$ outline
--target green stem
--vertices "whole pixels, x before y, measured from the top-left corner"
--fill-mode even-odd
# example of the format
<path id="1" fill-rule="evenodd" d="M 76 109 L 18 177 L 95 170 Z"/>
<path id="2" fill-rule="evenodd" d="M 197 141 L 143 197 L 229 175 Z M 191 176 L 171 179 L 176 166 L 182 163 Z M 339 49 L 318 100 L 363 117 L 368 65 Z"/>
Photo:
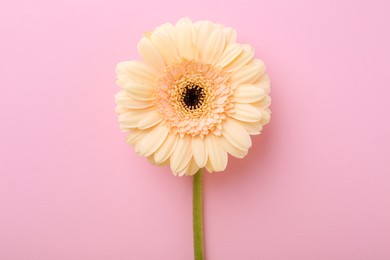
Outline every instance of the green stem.
<path id="1" fill-rule="evenodd" d="M 203 171 L 204 170 L 200 169 L 194 176 L 193 185 L 193 226 L 194 246 L 194 250 L 195 260 L 204 260 L 203 244 L 203 224 L 202 201 L 202 183 Z"/>

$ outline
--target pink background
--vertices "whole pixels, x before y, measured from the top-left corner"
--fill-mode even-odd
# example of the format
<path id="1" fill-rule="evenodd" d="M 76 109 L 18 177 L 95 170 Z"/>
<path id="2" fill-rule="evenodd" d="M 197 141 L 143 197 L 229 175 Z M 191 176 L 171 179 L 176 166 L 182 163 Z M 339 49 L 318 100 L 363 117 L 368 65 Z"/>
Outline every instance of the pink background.
<path id="1" fill-rule="evenodd" d="M 169 169 L 152 166 L 143 158 L 137 157 L 121 132 L 114 109 L 114 95 L 119 89 L 115 84 L 114 68 L 119 61 L 138 58 L 136 45 L 142 33 L 166 21 L 174 22 L 182 16 L 190 16 L 193 20 L 208 19 L 236 28 L 239 42 L 252 44 L 257 51 L 256 56 L 265 60 L 272 82 L 272 119 L 262 135 L 253 139 L 254 145 L 246 159 L 230 159 L 226 173 L 206 176 L 204 182 L 206 259 L 319 260 L 386 260 L 390 259 L 390 41 L 390 1 L 310 1 L 228 1 L 224 0 L 170 1 L 153 0 L 111 1 L 10 1 L 2 0 L 0 8 L 0 259 L 10 260 L 83 259 L 165 259 L 180 260 L 193 258 L 191 216 L 192 178 L 171 176 Z"/>

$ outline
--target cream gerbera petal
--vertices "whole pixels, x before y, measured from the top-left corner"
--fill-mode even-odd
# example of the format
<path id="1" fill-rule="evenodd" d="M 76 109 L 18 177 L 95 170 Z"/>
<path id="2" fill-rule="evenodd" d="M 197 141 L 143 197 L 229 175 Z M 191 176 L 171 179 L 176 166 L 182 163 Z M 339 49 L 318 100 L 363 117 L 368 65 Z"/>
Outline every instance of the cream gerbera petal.
<path id="1" fill-rule="evenodd" d="M 172 40 L 176 43 L 177 41 L 177 28 L 173 25 L 170 23 L 165 23 L 161 25 L 158 28 L 165 31 L 167 33 L 168 33 Z"/>
<path id="2" fill-rule="evenodd" d="M 179 57 L 178 51 L 176 45 L 174 41 L 167 31 L 166 32 L 165 28 L 160 27 L 156 29 L 156 30 L 151 36 L 151 40 L 153 44 L 158 50 L 163 58 L 166 65 L 168 66 L 175 62 Z"/>
<path id="3" fill-rule="evenodd" d="M 229 119 L 224 122 L 222 133 L 223 137 L 231 144 L 238 149 L 243 150 L 243 151 L 248 150 L 251 146 L 251 140 L 247 131 L 246 130 L 240 123 L 233 119 Z"/>
<path id="4" fill-rule="evenodd" d="M 200 55 L 202 60 L 206 63 L 210 64 L 214 64 L 218 61 L 222 54 L 225 48 L 226 40 L 223 31 L 219 30 L 214 30 L 207 38 L 205 42 L 204 46 L 200 51 Z"/>
<path id="5" fill-rule="evenodd" d="M 169 159 L 174 150 L 176 146 L 176 144 L 179 138 L 179 136 L 172 134 L 168 134 L 167 138 L 157 151 L 155 152 L 154 157 L 154 158 L 157 163 L 161 163 L 164 162 Z"/>
<path id="6" fill-rule="evenodd" d="M 161 124 L 160 124 L 149 130 L 147 131 L 149 131 L 143 138 L 140 142 L 139 148 L 140 149 L 136 152 L 144 156 L 149 156 L 155 152 L 161 145 L 165 140 L 168 134 L 169 130 L 169 129 Z"/>
<path id="7" fill-rule="evenodd" d="M 236 41 L 236 32 L 233 28 L 227 27 L 222 29 L 224 30 L 223 31 L 225 35 L 226 41 L 226 43 L 235 43 Z"/>
<path id="8" fill-rule="evenodd" d="M 249 84 L 253 83 L 263 74 L 265 70 L 265 66 L 263 62 L 262 61 L 257 59 L 246 65 L 241 67 L 240 69 L 233 72 L 232 73 L 231 79 L 233 83 L 233 85 L 238 86 L 244 84 Z"/>
<path id="9" fill-rule="evenodd" d="M 252 60 L 253 60 L 254 53 L 254 49 L 251 46 L 247 45 L 241 45 L 242 50 L 238 56 L 233 60 L 229 63 L 223 66 L 223 69 L 228 72 L 233 72 L 237 70 L 240 70 L 242 67 L 243 66 L 247 64 Z"/>
<path id="10" fill-rule="evenodd" d="M 213 28 L 213 26 L 211 22 L 207 21 L 199 21 L 195 23 L 194 26 L 196 33 L 197 36 L 196 43 L 197 48 L 201 50 L 203 47 Z"/>
<path id="11" fill-rule="evenodd" d="M 128 132 L 127 142 L 133 146 L 137 153 L 146 157 L 152 163 L 158 165 L 170 164 L 173 174 L 181 176 L 195 174 L 199 169 L 204 167 L 210 172 L 223 171 L 227 166 L 228 154 L 240 158 L 245 156 L 252 145 L 250 135 L 259 134 L 263 126 L 270 121 L 270 86 L 268 76 L 264 73 L 265 67 L 262 61 L 253 58 L 254 52 L 252 47 L 236 43 L 236 34 L 235 30 L 207 21 L 192 23 L 190 19 L 182 18 L 174 25 L 167 23 L 160 26 L 152 32 L 146 33 L 137 46 L 143 61 L 132 61 L 119 63 L 116 70 L 117 76 L 117 84 L 123 88 L 115 97 L 121 129 Z"/>
<path id="12" fill-rule="evenodd" d="M 141 83 L 155 84 L 158 79 L 158 74 L 157 76 L 153 69 L 143 62 L 137 61 L 125 61 L 127 62 L 122 62 L 117 65 L 116 70 L 118 80 L 117 83 L 122 87 L 129 81 L 133 81 Z"/>
<path id="13" fill-rule="evenodd" d="M 261 120 L 260 121 L 260 122 L 263 126 L 269 123 L 270 121 L 271 112 L 270 109 L 266 108 L 263 113 L 263 116 Z"/>
<path id="14" fill-rule="evenodd" d="M 186 59 L 190 60 L 195 58 L 197 54 L 196 45 L 195 47 L 193 36 L 194 38 L 194 30 L 193 26 L 191 22 L 188 18 L 184 18 L 180 20 L 179 20 L 177 24 L 176 23 L 177 31 L 177 40 L 178 44 L 177 44 L 180 56 Z"/>
<path id="15" fill-rule="evenodd" d="M 154 99 L 154 89 L 156 89 L 152 86 L 154 85 L 130 81 L 126 83 L 124 88 L 127 92 L 130 97 L 137 100 L 145 101 L 149 101 Z"/>
<path id="16" fill-rule="evenodd" d="M 144 109 L 153 106 L 153 103 L 142 100 L 137 100 L 131 97 L 127 91 L 121 91 L 115 96 L 116 102 L 116 104 L 121 106 L 125 108 L 136 109 Z"/>
<path id="17" fill-rule="evenodd" d="M 271 102 L 271 97 L 269 96 L 265 96 L 264 98 L 255 104 L 257 106 L 262 108 L 266 108 L 270 106 Z"/>
<path id="18" fill-rule="evenodd" d="M 147 129 L 152 127 L 156 125 L 162 121 L 162 118 L 160 114 L 155 110 L 151 110 L 151 111 L 147 113 L 143 113 L 141 116 L 143 117 L 138 121 L 138 123 L 136 126 L 137 128 L 142 129 Z"/>
<path id="19" fill-rule="evenodd" d="M 178 139 L 175 149 L 172 154 L 170 158 L 170 162 L 172 171 L 178 173 L 182 171 L 188 164 L 192 156 L 191 141 L 191 137 L 189 136 L 185 136 L 183 137 Z"/>
<path id="20" fill-rule="evenodd" d="M 265 73 L 253 84 L 265 90 L 267 95 L 268 93 L 269 95 L 270 89 L 270 81 L 269 76 Z"/>
<path id="21" fill-rule="evenodd" d="M 238 120 L 246 122 L 258 122 L 261 118 L 262 115 L 260 110 L 254 106 L 250 104 L 235 103 L 234 106 L 234 113 L 230 116 Z"/>
<path id="22" fill-rule="evenodd" d="M 241 85 L 235 89 L 233 96 L 233 100 L 234 102 L 243 103 L 251 103 L 259 101 L 267 94 L 265 89 L 259 87 L 254 85 Z"/>
<path id="23" fill-rule="evenodd" d="M 181 171 L 177 174 L 180 176 L 188 175 L 189 176 L 194 175 L 199 169 L 199 168 L 193 158 L 189 161 L 189 162 L 187 166 Z"/>
<path id="24" fill-rule="evenodd" d="M 224 150 L 222 146 L 218 141 L 217 137 L 213 135 L 209 135 L 205 138 L 205 142 L 207 151 L 209 158 L 210 163 L 213 171 L 224 171 L 227 165 L 228 159 L 226 151 Z"/>
<path id="25" fill-rule="evenodd" d="M 218 140 L 221 145 L 226 152 L 237 158 L 243 158 L 247 155 L 248 151 L 249 150 L 241 150 L 234 146 L 223 137 L 221 136 L 222 137 L 218 137 Z"/>
<path id="26" fill-rule="evenodd" d="M 154 111 L 149 109 L 145 111 L 140 112 L 136 112 L 140 110 L 137 110 L 127 109 L 127 110 L 120 113 L 118 118 L 121 125 L 125 128 L 129 129 L 138 128 L 139 121 L 143 119 L 145 114 L 149 112 Z"/>
<path id="27" fill-rule="evenodd" d="M 148 156 L 147 158 L 151 164 L 152 163 L 154 165 L 161 166 L 165 166 L 169 164 L 169 160 L 163 161 L 164 162 L 159 162 L 155 161 L 155 159 L 153 155 Z"/>
<path id="28" fill-rule="evenodd" d="M 243 49 L 239 44 L 235 43 L 232 43 L 227 45 L 222 55 L 218 61 L 217 60 L 216 66 L 224 68 L 225 67 L 231 63 L 240 55 L 243 50 Z"/>
<path id="29" fill-rule="evenodd" d="M 128 131 L 127 139 L 127 143 L 133 146 L 135 146 L 141 139 L 142 141 L 143 136 L 147 133 L 146 131 L 142 131 L 134 129 L 135 130 L 132 130 Z"/>
<path id="30" fill-rule="evenodd" d="M 213 166 L 211 164 L 211 160 L 208 160 L 206 164 L 205 168 L 209 173 L 213 173 L 214 171 Z"/>
<path id="31" fill-rule="evenodd" d="M 199 167 L 199 168 L 203 168 L 206 165 L 208 157 L 207 148 L 206 150 L 205 144 L 203 139 L 197 136 L 193 137 L 192 138 L 192 151 L 194 158 L 195 161 Z"/>
<path id="32" fill-rule="evenodd" d="M 153 45 L 150 39 L 146 37 L 143 37 L 138 44 L 138 50 L 140 54 L 146 63 L 155 69 L 159 72 L 164 72 L 165 68 L 165 63 L 157 48 Z"/>
<path id="33" fill-rule="evenodd" d="M 262 130 L 262 126 L 266 124 L 263 124 L 261 121 L 261 120 L 257 122 L 240 122 L 241 124 L 247 131 L 250 135 L 256 135 L 260 134 Z M 263 115 L 267 112 L 262 112 L 262 118 L 265 116 Z"/>
<path id="34" fill-rule="evenodd" d="M 200 168 L 197 164 L 194 159 L 191 159 L 188 166 L 187 171 L 185 173 L 186 175 L 190 175 L 190 176 L 195 174 Z"/>

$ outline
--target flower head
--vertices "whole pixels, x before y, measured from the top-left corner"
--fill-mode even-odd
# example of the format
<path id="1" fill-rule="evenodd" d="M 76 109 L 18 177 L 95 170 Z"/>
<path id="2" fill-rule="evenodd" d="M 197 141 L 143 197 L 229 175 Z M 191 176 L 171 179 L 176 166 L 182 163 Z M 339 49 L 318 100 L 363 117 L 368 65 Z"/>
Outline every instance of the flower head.
<path id="1" fill-rule="evenodd" d="M 254 50 L 249 46 L 236 43 L 236 33 L 233 29 L 207 21 L 192 22 L 187 18 L 182 18 L 174 25 L 167 23 L 156 28 L 153 32 L 144 34 L 138 45 L 138 50 L 144 61 L 130 61 L 122 62 L 117 65 L 117 84 L 123 89 L 116 95 L 117 111 L 122 130 L 128 132 L 128 143 L 134 147 L 137 153 L 148 158 L 153 164 L 162 165 L 169 163 L 174 174 L 183 175 L 193 175 L 200 168 L 204 167 L 210 172 L 223 171 L 227 166 L 228 154 L 243 159 L 251 145 L 250 135 L 260 134 L 263 125 L 269 123 L 270 115 L 269 79 L 265 71 L 265 64 L 260 60 L 254 58 Z"/>

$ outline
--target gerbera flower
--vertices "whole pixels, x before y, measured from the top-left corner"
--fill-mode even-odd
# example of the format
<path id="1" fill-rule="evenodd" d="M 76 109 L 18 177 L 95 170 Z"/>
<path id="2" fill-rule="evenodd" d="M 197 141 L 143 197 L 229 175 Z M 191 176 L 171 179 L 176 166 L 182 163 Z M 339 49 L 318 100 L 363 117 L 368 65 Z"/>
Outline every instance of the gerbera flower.
<path id="1" fill-rule="evenodd" d="M 193 175 L 201 168 L 205 167 L 209 172 L 219 172 L 227 168 L 228 154 L 243 159 L 251 145 L 250 135 L 260 134 L 263 125 L 270 121 L 269 98 L 270 85 L 263 61 L 254 58 L 254 51 L 250 46 L 236 43 L 236 34 L 235 30 L 207 21 L 192 22 L 187 18 L 182 18 L 174 25 L 167 23 L 158 27 L 152 32 L 145 33 L 137 46 L 143 61 L 125 61 L 117 65 L 117 84 L 123 89 L 116 95 L 117 111 L 121 128 L 128 133 L 128 143 L 134 147 L 137 154 L 147 157 L 153 164 L 162 165 L 169 163 L 174 174 L 183 175 Z"/>

